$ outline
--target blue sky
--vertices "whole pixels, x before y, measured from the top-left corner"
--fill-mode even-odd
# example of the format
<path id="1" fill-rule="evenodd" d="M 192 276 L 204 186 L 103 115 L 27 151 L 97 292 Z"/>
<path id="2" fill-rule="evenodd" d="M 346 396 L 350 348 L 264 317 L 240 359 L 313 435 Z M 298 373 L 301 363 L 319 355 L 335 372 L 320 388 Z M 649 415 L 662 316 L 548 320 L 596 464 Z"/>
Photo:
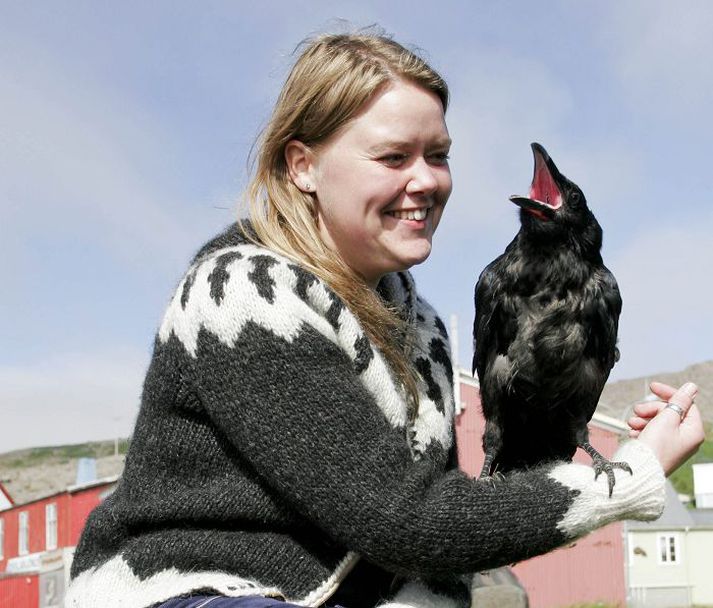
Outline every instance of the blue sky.
<path id="1" fill-rule="evenodd" d="M 503 250 L 518 229 L 517 210 L 506 197 L 527 191 L 532 173 L 531 140 L 544 144 L 562 171 L 581 186 L 605 231 L 604 259 L 619 281 L 625 303 L 619 331 L 622 358 L 612 374 L 615 379 L 675 370 L 713 357 L 713 203 L 711 164 L 713 160 L 713 3 L 706 1 L 532 2 L 464 0 L 435 3 L 358 1 L 220 2 L 0 2 L 0 249 L 5 284 L 0 302 L 0 401 L 3 411 L 1 452 L 27 446 L 74 442 L 129 434 L 137 409 L 141 385 L 162 311 L 194 250 L 232 219 L 246 178 L 248 150 L 266 119 L 298 42 L 310 34 L 344 29 L 343 18 L 356 27 L 377 23 L 403 43 L 417 46 L 450 83 L 453 101 L 446 120 L 454 142 L 451 156 L 454 190 L 428 261 L 414 271 L 422 292 L 444 316 L 459 315 L 460 365 L 470 367 L 473 284 L 482 268 Z"/>

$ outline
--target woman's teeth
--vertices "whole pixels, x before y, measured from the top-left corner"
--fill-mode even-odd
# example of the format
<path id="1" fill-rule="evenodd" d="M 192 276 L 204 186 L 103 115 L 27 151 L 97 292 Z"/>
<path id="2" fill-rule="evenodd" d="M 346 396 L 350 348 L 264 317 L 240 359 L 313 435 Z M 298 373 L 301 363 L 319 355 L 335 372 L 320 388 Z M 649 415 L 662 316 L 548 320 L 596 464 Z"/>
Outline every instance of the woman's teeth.
<path id="1" fill-rule="evenodd" d="M 424 220 L 426 217 L 428 209 L 424 208 L 419 208 L 419 209 L 404 211 L 394 211 L 389 213 L 398 219 L 407 220 Z"/>

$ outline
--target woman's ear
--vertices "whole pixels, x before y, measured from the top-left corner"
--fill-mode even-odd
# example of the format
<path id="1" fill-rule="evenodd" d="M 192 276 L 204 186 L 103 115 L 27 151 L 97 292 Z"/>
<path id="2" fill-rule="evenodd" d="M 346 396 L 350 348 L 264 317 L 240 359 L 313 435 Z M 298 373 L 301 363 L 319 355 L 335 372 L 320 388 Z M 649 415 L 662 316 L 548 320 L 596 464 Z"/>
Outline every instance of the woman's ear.
<path id="1" fill-rule="evenodd" d="M 299 140 L 290 140 L 286 145 L 284 153 L 286 165 L 291 179 L 298 189 L 309 194 L 317 189 L 314 178 L 315 171 L 314 162 L 314 151 Z"/>

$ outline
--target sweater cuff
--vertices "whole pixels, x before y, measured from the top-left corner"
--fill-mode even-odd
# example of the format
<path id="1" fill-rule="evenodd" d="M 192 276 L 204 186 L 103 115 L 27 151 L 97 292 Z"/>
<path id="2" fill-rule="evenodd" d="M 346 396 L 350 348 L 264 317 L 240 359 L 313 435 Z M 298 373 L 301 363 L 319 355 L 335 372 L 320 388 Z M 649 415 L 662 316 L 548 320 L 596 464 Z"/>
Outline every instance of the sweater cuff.
<path id="1" fill-rule="evenodd" d="M 616 481 L 611 498 L 609 494 L 607 476 L 602 473 L 595 482 L 593 468 L 582 464 L 570 463 L 557 466 L 550 472 L 550 477 L 569 488 L 576 491 L 577 495 L 558 527 L 567 537 L 577 538 L 597 528 L 618 520 L 630 519 L 646 521 L 657 519 L 663 511 L 665 498 L 665 479 L 663 471 L 653 451 L 643 443 L 637 440 L 630 440 L 623 444 L 612 457 L 611 462 L 627 462 L 632 469 L 632 473 L 619 469 L 615 469 Z"/>

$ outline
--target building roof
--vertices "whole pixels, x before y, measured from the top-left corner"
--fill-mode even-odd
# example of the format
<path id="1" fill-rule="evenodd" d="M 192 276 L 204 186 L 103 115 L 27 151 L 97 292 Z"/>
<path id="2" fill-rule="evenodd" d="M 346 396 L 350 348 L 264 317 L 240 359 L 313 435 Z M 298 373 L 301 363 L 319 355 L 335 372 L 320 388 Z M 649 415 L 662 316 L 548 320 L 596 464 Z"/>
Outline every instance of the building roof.
<path id="1" fill-rule="evenodd" d="M 690 513 L 696 525 L 696 526 L 709 527 L 713 527 L 713 508 L 707 508 L 703 509 L 692 509 Z"/>
<path id="2" fill-rule="evenodd" d="M 64 494 L 74 494 L 94 487 L 111 486 L 117 482 L 119 477 L 118 475 L 112 476 L 86 482 L 81 484 L 77 484 L 67 487 L 63 490 L 40 496 L 26 502 L 16 502 L 4 509 L 0 507 L 0 512 L 24 509 L 33 504 L 51 499 Z"/>
<path id="3" fill-rule="evenodd" d="M 13 498 L 7 490 L 3 485 L 0 480 L 0 511 L 11 508 L 15 504 Z"/>

